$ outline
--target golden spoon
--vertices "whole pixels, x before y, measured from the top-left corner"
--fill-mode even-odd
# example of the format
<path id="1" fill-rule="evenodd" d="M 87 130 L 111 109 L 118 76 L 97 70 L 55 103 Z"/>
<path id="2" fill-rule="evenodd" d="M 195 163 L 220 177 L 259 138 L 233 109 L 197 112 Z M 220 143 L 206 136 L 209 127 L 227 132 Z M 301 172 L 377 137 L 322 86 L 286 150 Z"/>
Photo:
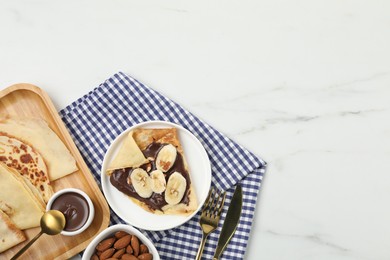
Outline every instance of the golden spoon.
<path id="1" fill-rule="evenodd" d="M 40 222 L 41 230 L 32 240 L 21 249 L 20 250 L 15 256 L 11 258 L 11 260 L 15 260 L 16 259 L 24 253 L 43 233 L 50 235 L 54 235 L 58 234 L 64 229 L 65 225 L 65 217 L 63 213 L 57 210 L 50 210 L 46 212 L 45 212 L 41 218 Z"/>

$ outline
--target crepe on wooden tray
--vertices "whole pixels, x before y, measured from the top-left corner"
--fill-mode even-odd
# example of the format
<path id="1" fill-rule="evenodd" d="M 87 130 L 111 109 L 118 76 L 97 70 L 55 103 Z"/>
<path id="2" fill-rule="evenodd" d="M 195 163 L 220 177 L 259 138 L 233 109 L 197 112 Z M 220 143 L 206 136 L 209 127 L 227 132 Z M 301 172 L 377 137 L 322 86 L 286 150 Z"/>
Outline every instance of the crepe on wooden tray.
<path id="1" fill-rule="evenodd" d="M 0 119 L 0 132 L 6 133 L 9 136 L 15 137 L 33 147 L 37 152 L 41 154 L 45 161 L 48 171 L 50 181 L 53 181 L 65 176 L 77 170 L 76 162 L 75 160 L 65 145 L 52 129 L 50 128 L 45 120 L 38 118 L 5 117 L 5 118 Z"/>
<path id="2" fill-rule="evenodd" d="M 19 229 L 18 229 L 8 216 L 0 209 L 0 237 L 1 235 L 0 244 L 0 253 L 1 253 L 10 248 L 26 240 L 26 237 L 24 233 Z"/>
<path id="3" fill-rule="evenodd" d="M 0 209 L 4 211 L 10 218 L 15 225 L 21 230 L 39 226 L 40 224 L 40 219 L 46 209 L 37 201 L 36 197 L 25 182 L 19 173 L 14 169 L 10 168 L 0 162 Z"/>
<path id="4" fill-rule="evenodd" d="M 40 203 L 45 207 L 49 199 L 53 194 L 53 190 L 50 184 L 48 173 L 44 160 L 40 154 L 27 144 L 22 142 L 19 140 L 4 133 L 0 132 L 0 162 L 5 164 L 9 167 L 14 169 L 20 173 L 23 179 L 32 191 Z"/>
<path id="5" fill-rule="evenodd" d="M 144 209 L 155 214 L 188 215 L 197 209 L 197 200 L 195 190 L 191 181 L 190 172 L 176 128 L 160 128 L 156 129 L 142 128 L 136 128 L 127 135 L 118 152 L 108 167 L 107 173 L 110 177 L 111 184 L 130 197 L 132 201 Z"/>

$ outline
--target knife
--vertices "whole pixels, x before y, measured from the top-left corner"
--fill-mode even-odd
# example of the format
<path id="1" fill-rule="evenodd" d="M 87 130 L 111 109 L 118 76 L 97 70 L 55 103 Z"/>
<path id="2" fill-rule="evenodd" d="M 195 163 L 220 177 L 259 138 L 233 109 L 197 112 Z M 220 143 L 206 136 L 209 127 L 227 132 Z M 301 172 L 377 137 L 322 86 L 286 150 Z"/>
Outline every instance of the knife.
<path id="1" fill-rule="evenodd" d="M 220 235 L 215 253 L 213 259 L 214 260 L 218 260 L 223 252 L 227 245 L 230 241 L 237 228 L 239 221 L 241 213 L 242 207 L 242 187 L 238 184 L 236 188 L 229 206 L 225 219 Z"/>

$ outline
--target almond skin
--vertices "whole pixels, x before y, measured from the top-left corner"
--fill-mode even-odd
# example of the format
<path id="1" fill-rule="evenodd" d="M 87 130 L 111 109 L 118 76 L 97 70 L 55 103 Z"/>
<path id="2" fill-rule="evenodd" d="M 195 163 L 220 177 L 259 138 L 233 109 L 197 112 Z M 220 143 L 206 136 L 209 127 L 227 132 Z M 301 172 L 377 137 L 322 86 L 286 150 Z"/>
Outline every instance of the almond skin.
<path id="1" fill-rule="evenodd" d="M 114 243 L 116 239 L 113 237 L 109 238 L 108 238 L 102 241 L 96 246 L 96 250 L 100 251 L 104 251 L 111 247 Z"/>
<path id="2" fill-rule="evenodd" d="M 115 253 L 112 257 L 117 259 L 121 258 L 122 255 L 125 254 L 126 249 L 124 248 L 123 248 L 119 250 L 115 252 Z"/>
<path id="3" fill-rule="evenodd" d="M 128 246 L 131 240 L 131 235 L 126 235 L 115 242 L 114 247 L 116 249 L 121 249 L 127 247 L 127 244 Z"/>
<path id="4" fill-rule="evenodd" d="M 140 255 L 139 254 L 139 241 L 137 237 L 133 235 L 131 237 L 131 247 L 132 247 L 134 252 L 132 253 L 136 256 Z"/>
<path id="5" fill-rule="evenodd" d="M 141 255 L 145 253 L 149 253 L 148 247 L 144 244 L 141 244 L 140 246 L 140 250 L 139 254 Z"/>
<path id="6" fill-rule="evenodd" d="M 91 258 L 91 260 L 99 260 L 99 255 L 98 257 L 95 253 Z"/>
<path id="7" fill-rule="evenodd" d="M 131 254 L 132 255 L 134 251 L 132 247 L 130 246 L 132 245 L 128 245 L 126 248 L 126 252 L 127 254 Z"/>
<path id="8" fill-rule="evenodd" d="M 117 231 L 114 236 L 118 239 L 119 239 L 127 235 L 129 235 L 127 232 L 123 231 Z"/>
<path id="9" fill-rule="evenodd" d="M 105 260 L 109 258 L 114 254 L 115 250 L 114 248 L 110 248 L 106 250 L 100 255 L 100 260 Z"/>
<path id="10" fill-rule="evenodd" d="M 138 260 L 138 258 L 136 256 L 127 254 L 123 254 L 125 255 L 122 255 L 121 259 L 124 260 Z"/>
<path id="11" fill-rule="evenodd" d="M 153 259 L 153 255 L 149 253 L 146 253 L 139 255 L 138 258 L 140 260 L 151 260 Z"/>

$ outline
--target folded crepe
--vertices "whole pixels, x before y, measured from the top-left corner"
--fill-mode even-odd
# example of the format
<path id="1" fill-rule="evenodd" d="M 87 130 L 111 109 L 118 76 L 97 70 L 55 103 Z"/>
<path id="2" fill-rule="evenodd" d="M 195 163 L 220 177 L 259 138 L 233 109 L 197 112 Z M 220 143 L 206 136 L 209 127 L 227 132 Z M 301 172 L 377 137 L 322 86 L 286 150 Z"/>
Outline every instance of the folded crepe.
<path id="1" fill-rule="evenodd" d="M 30 228 L 40 226 L 40 219 L 46 209 L 37 201 L 36 197 L 27 185 L 19 173 L 15 170 L 9 167 L 4 164 L 0 163 L 0 209 L 4 211 L 18 228 L 22 230 Z"/>
<path id="2" fill-rule="evenodd" d="M 19 172 L 23 179 L 40 202 L 45 206 L 49 199 L 53 195 L 53 190 L 50 184 L 46 165 L 41 155 L 30 146 L 28 144 L 24 143 L 19 140 L 8 135 L 0 132 L 0 163 L 3 163 Z"/>
<path id="3" fill-rule="evenodd" d="M 26 237 L 22 231 L 15 226 L 15 225 L 8 216 L 9 215 L 5 214 L 1 209 L 0 212 L 0 253 L 1 253 L 10 248 L 26 240 Z"/>
<path id="4" fill-rule="evenodd" d="M 190 173 L 183 149 L 179 139 L 177 129 L 173 128 L 150 129 L 144 128 L 137 128 L 129 133 L 109 167 L 107 173 L 110 177 L 110 181 L 112 185 L 129 196 L 132 201 L 145 210 L 155 214 L 187 215 L 192 213 L 198 207 L 196 193 L 191 180 Z"/>
<path id="5" fill-rule="evenodd" d="M 144 155 L 135 142 L 133 138 L 133 131 L 130 131 L 125 138 L 118 152 L 114 158 L 110 163 L 107 170 L 109 175 L 112 171 L 112 170 L 130 167 L 137 167 L 143 164 L 148 162 Z"/>
<path id="6" fill-rule="evenodd" d="M 76 161 L 62 141 L 43 119 L 35 118 L 6 118 L 0 120 L 0 131 L 9 135 L 15 137 L 34 148 L 37 152 L 41 154 L 45 161 L 47 167 L 50 180 L 53 181 L 69 174 L 77 170 Z"/>

